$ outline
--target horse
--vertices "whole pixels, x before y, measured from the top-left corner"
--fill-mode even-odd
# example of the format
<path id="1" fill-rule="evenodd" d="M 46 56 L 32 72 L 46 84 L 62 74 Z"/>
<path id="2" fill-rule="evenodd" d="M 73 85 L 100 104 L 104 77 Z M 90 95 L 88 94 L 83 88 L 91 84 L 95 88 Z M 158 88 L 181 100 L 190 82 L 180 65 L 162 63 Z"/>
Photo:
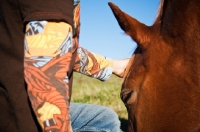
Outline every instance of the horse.
<path id="1" fill-rule="evenodd" d="M 153 24 L 151 26 L 147 26 L 133 17 L 122 11 L 118 6 L 111 2 L 108 3 L 121 29 L 136 42 L 137 46 L 126 69 L 120 95 L 127 109 L 128 115 L 128 131 L 131 132 L 200 132 L 200 0 L 161 0 L 158 9 L 158 13 Z"/>

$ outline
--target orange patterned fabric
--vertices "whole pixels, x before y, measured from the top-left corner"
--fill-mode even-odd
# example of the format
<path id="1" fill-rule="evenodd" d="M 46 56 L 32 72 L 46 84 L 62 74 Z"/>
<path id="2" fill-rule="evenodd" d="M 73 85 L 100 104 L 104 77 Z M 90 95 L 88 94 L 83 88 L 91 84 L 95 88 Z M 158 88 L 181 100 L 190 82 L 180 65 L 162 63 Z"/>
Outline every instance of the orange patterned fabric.
<path id="1" fill-rule="evenodd" d="M 78 40 L 80 29 L 80 5 L 79 0 L 76 4 L 74 12 L 74 29 L 70 25 L 64 22 L 33 21 L 28 23 L 26 27 L 25 44 L 25 48 L 24 71 L 25 79 L 28 86 L 28 94 L 34 111 L 40 124 L 44 131 L 50 131 L 70 132 L 72 131 L 69 112 L 70 96 L 71 87 L 70 87 L 69 83 L 72 71 L 73 70 L 81 73 L 101 80 L 105 80 L 109 78 L 112 73 L 113 61 L 108 59 L 104 57 L 90 52 L 83 48 L 78 46 Z M 73 58 L 75 62 L 72 69 L 68 68 L 72 65 Z M 74 59 L 72 55 L 76 55 Z"/>
<path id="2" fill-rule="evenodd" d="M 45 131 L 53 130 L 64 131 L 72 131 L 70 120 L 69 109 L 69 101 L 70 99 L 68 81 L 69 66 L 71 62 L 73 53 L 77 47 L 77 45 L 73 43 L 72 32 L 71 26 L 66 23 L 60 22 L 60 23 L 41 21 L 35 21 L 37 22 L 32 22 L 27 25 L 26 39 L 25 44 L 25 62 L 24 66 L 25 68 L 24 72 L 26 81 L 28 85 L 28 92 L 31 103 L 34 111 L 40 124 Z"/>

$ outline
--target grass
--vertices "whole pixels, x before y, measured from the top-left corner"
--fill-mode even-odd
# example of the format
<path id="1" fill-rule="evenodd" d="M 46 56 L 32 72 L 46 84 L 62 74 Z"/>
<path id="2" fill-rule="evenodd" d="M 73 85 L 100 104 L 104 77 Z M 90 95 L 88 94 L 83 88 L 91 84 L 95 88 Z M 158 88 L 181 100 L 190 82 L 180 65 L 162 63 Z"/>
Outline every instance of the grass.
<path id="1" fill-rule="evenodd" d="M 107 81 L 103 82 L 98 80 L 81 74 L 79 73 L 74 73 L 73 84 L 72 94 L 72 98 L 71 101 L 74 102 L 87 103 L 92 104 L 96 104 L 109 107 L 110 108 L 114 110 L 118 115 L 121 121 L 122 125 L 122 130 L 127 131 L 125 130 L 127 123 L 127 112 L 125 107 L 123 103 L 120 98 L 120 93 L 121 89 L 122 79 L 117 77 L 118 76 L 112 75 Z"/>

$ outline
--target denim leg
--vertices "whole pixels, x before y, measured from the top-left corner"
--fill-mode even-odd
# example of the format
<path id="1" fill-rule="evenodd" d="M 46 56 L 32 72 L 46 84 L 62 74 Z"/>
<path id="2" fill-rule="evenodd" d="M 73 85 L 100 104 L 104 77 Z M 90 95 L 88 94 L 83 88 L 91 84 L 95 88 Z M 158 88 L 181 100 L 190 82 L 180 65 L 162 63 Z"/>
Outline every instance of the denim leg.
<path id="1" fill-rule="evenodd" d="M 109 108 L 102 106 L 101 106 L 90 104 L 72 103 L 71 101 L 70 106 L 70 113 L 73 131 L 74 132 L 121 132 L 120 127 L 120 122 L 118 118 L 118 116 L 114 111 Z"/>

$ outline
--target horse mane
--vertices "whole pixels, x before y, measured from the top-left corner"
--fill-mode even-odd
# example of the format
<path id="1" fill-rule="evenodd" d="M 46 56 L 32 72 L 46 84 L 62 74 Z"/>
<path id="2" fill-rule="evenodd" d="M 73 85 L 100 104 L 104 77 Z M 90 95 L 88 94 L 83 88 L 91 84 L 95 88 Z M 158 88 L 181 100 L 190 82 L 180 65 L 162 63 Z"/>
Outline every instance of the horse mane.
<path id="1" fill-rule="evenodd" d="M 189 43 L 194 43 L 198 44 L 198 43 L 200 40 L 200 25 L 199 27 L 200 20 L 199 16 L 200 12 L 200 8 L 199 7 L 200 1 L 196 0 L 189 1 L 187 0 L 182 0 L 182 2 L 170 0 L 161 0 L 159 6 L 157 13 L 157 15 L 154 23 L 153 26 L 158 25 L 159 25 L 161 35 L 162 34 L 166 38 L 171 39 L 169 38 L 177 39 L 179 39 L 174 41 L 176 41 L 176 44 L 178 40 L 184 41 L 184 44 L 189 46 L 188 48 L 192 46 L 194 50 L 194 46 L 196 45 L 192 45 Z"/>
<path id="2" fill-rule="evenodd" d="M 157 11 L 157 14 L 154 24 L 156 24 L 160 23 L 162 18 L 164 7 L 164 0 L 161 0 Z"/>

